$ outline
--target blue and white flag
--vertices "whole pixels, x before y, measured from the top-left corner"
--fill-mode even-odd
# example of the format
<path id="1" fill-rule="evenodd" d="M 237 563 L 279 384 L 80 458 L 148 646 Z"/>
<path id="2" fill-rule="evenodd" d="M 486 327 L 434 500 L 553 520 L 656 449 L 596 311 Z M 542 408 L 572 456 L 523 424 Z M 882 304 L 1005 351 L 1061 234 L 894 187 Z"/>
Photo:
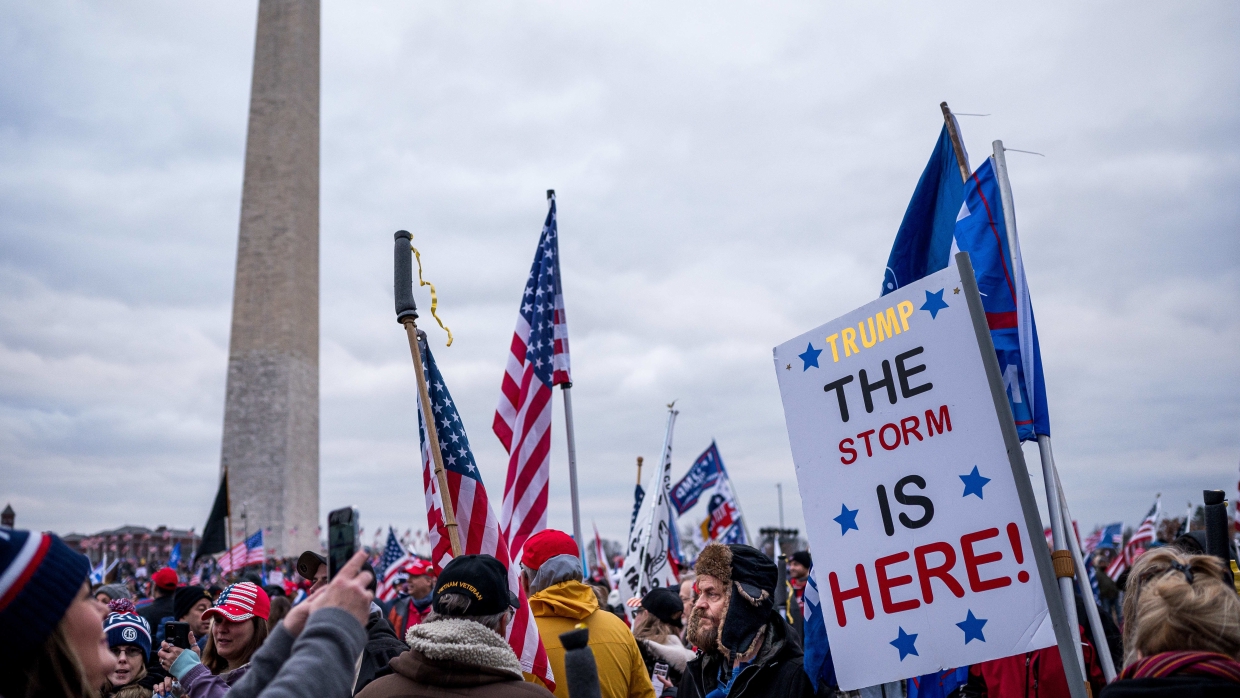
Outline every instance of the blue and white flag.
<path id="1" fill-rule="evenodd" d="M 182 554 L 180 540 L 174 544 L 166 565 L 175 569 L 181 560 Z"/>
<path id="2" fill-rule="evenodd" d="M 804 593 L 804 645 L 803 668 L 814 686 L 817 693 L 820 689 L 820 683 L 824 682 L 828 685 L 834 687 L 838 686 L 831 654 L 819 592 L 815 577 L 816 569 L 812 569 Z"/>
<path id="3" fill-rule="evenodd" d="M 929 161 L 919 180 L 898 231 L 885 270 L 881 295 L 885 295 L 903 286 L 947 267 L 958 213 L 964 197 L 964 186 L 960 173 L 960 168 L 946 125 L 942 129 Z"/>
<path id="4" fill-rule="evenodd" d="M 703 492 L 715 485 L 721 475 L 726 473 L 715 442 L 713 440 L 711 445 L 700 455 L 682 478 L 670 489 L 669 500 L 681 516 L 698 502 Z"/>
<path id="5" fill-rule="evenodd" d="M 995 175 L 993 158 L 987 158 L 964 186 L 964 200 L 959 209 L 951 252 L 964 251 L 969 253 L 1016 426 L 1021 440 L 1035 440 L 1037 435 L 1050 435 L 1049 418 L 1037 331 L 1018 241 L 1014 249 L 1010 249 L 1008 232 L 1004 219 L 998 180 Z"/>

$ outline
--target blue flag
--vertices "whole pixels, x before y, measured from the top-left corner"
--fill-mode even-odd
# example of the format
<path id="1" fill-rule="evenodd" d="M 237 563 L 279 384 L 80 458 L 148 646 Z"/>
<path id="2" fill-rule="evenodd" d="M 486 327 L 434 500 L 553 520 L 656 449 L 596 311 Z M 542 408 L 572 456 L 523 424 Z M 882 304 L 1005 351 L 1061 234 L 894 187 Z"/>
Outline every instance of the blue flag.
<path id="1" fill-rule="evenodd" d="M 723 464 L 716 445 L 713 440 L 711 445 L 700 455 L 686 473 L 669 491 L 669 500 L 681 516 L 697 503 L 705 490 L 716 485 L 720 475 L 725 473 Z"/>
<path id="2" fill-rule="evenodd" d="M 803 668 L 814 686 L 816 692 L 820 690 L 820 684 L 824 682 L 831 687 L 838 686 L 826 630 L 826 625 L 819 592 L 812 568 L 803 596 L 805 612 Z"/>
<path id="3" fill-rule="evenodd" d="M 965 185 L 963 202 L 960 207 L 954 233 L 955 248 L 969 253 L 995 348 L 1006 391 L 1021 441 L 1050 434 L 1049 420 L 1036 326 L 1019 248 L 1011 250 L 1003 214 L 999 185 L 994 170 L 993 158 L 987 158 Z"/>
<path id="4" fill-rule="evenodd" d="M 181 548 L 181 542 L 179 541 L 175 543 L 169 556 L 167 566 L 171 567 L 175 569 L 181 560 L 182 555 Z"/>
<path id="5" fill-rule="evenodd" d="M 957 668 L 907 679 L 907 692 L 908 698 L 944 698 L 968 681 L 969 667 L 963 666 Z"/>
<path id="6" fill-rule="evenodd" d="M 960 167 L 945 124 L 906 210 L 887 262 L 881 295 L 885 295 L 903 286 L 947 267 L 958 213 L 964 197 L 964 186 L 960 173 Z"/>

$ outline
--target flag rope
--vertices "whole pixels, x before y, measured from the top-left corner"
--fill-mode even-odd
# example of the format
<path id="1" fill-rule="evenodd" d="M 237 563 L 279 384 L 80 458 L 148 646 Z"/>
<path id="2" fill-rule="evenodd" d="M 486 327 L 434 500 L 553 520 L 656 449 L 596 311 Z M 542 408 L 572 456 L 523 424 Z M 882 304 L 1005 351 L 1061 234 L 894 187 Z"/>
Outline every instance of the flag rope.
<path id="1" fill-rule="evenodd" d="M 441 328 L 444 329 L 448 336 L 446 346 L 450 347 L 453 342 L 453 336 L 451 331 L 443 322 L 437 314 L 437 295 L 436 288 L 434 284 L 423 279 L 422 265 L 419 251 L 411 243 L 410 248 L 417 261 L 418 271 L 418 279 L 420 286 L 429 286 L 431 299 L 431 314 Z M 412 242 L 412 234 L 410 238 Z"/>

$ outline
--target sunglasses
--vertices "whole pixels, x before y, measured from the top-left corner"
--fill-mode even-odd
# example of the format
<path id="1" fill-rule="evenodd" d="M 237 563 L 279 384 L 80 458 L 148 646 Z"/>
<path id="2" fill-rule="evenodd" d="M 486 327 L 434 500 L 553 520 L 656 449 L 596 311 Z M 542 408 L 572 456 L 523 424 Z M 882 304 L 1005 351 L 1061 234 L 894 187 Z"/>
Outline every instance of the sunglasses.
<path id="1" fill-rule="evenodd" d="M 140 648 L 123 644 L 122 646 L 114 646 L 109 648 L 113 655 L 119 657 L 122 653 L 131 658 L 140 658 L 145 656 L 144 651 Z"/>

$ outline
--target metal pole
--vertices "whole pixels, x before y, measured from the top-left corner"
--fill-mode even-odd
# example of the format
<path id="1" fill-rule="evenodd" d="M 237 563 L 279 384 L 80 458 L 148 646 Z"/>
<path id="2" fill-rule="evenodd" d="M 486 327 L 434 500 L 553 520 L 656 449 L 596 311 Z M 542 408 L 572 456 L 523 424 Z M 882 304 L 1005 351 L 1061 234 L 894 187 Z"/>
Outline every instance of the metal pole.
<path id="1" fill-rule="evenodd" d="M 778 503 L 779 525 L 780 529 L 784 529 L 784 514 L 782 494 L 782 483 L 776 483 Z"/>
<path id="2" fill-rule="evenodd" d="M 1068 538 L 1076 569 L 1076 577 L 1090 627 L 1094 637 L 1096 650 L 1100 660 L 1106 682 L 1109 683 L 1115 680 L 1116 673 L 1107 638 L 1101 623 L 1097 605 L 1094 600 L 1092 587 L 1089 582 L 1086 564 L 1075 534 L 1071 529 L 1071 517 L 1058 473 L 1056 468 L 1054 475 L 1059 494 L 1064 526 L 1070 530 Z"/>
<path id="3" fill-rule="evenodd" d="M 1053 550 L 1052 558 L 1058 557 L 1061 552 L 1069 554 L 1062 506 L 1062 495 L 1057 485 L 1057 479 L 1049 435 L 1038 435 L 1037 439 L 1052 532 Z M 1087 675 L 1083 654 L 1080 642 L 1079 621 L 1076 611 L 1075 599 L 1072 587 L 1072 570 L 1067 570 L 1068 574 L 1064 574 L 1065 570 L 1056 568 L 1056 575 L 1068 622 L 1077 661 L 1083 675 Z"/>
<path id="4" fill-rule="evenodd" d="M 566 437 L 567 442 L 573 533 L 578 545 L 584 573 L 587 579 L 590 576 L 586 559 L 584 539 L 582 533 L 580 519 L 574 424 L 571 397 L 571 383 L 565 383 L 561 385 L 564 404 Z"/>
<path id="5" fill-rule="evenodd" d="M 1031 551 L 1036 565 L 1068 685 L 1072 698 L 1086 698 L 1088 689 L 1081 663 L 1072 661 L 1074 651 L 1080 657 L 1079 633 L 1075 622 L 1070 622 L 1062 596 L 1056 597 L 1056 577 L 1050 552 L 1032 537 L 1043 529 L 1020 442 L 998 364 L 993 343 L 968 252 L 960 252 L 954 258 L 960 272 L 961 282 L 965 295 L 1004 439 L 1027 530 L 1030 537 Z M 1052 517 L 1058 515 L 1058 506 L 1052 511 Z M 1067 580 L 1069 598 L 1071 598 L 1070 580 Z M 1075 603 L 1070 608 L 1075 611 Z"/>
<path id="6" fill-rule="evenodd" d="M 1018 290 L 1016 304 L 1018 332 L 1023 333 L 1032 326 L 1027 317 L 1026 296 L 1018 289 L 1024 289 L 1023 264 L 1016 264 L 1019 247 L 1014 201 L 1010 184 L 1002 141 L 996 140 L 992 144 L 996 178 L 998 182 L 1008 245 L 1007 265 L 1013 276 L 1013 283 Z M 1075 537 L 1070 532 L 1065 535 L 1065 522 L 1061 503 L 1067 501 L 1058 487 L 1058 476 L 1055 468 L 1049 435 L 1038 434 L 1037 439 L 1052 533 L 1053 551 L 1052 557 L 1067 558 L 1066 563 L 1073 560 L 1066 541 L 1070 537 L 1075 547 Z M 1076 657 L 1083 677 L 1088 675 L 1080 642 L 1080 631 L 1071 579 L 1073 570 L 1056 570 L 1061 595 L 1068 619 Z M 1033 400 L 1032 379 L 1032 357 L 1021 351 L 1028 399 Z M 1032 346 L 1032 337 L 1022 337 L 1021 348 Z M 1092 600 L 1092 590 L 1088 596 Z"/>

